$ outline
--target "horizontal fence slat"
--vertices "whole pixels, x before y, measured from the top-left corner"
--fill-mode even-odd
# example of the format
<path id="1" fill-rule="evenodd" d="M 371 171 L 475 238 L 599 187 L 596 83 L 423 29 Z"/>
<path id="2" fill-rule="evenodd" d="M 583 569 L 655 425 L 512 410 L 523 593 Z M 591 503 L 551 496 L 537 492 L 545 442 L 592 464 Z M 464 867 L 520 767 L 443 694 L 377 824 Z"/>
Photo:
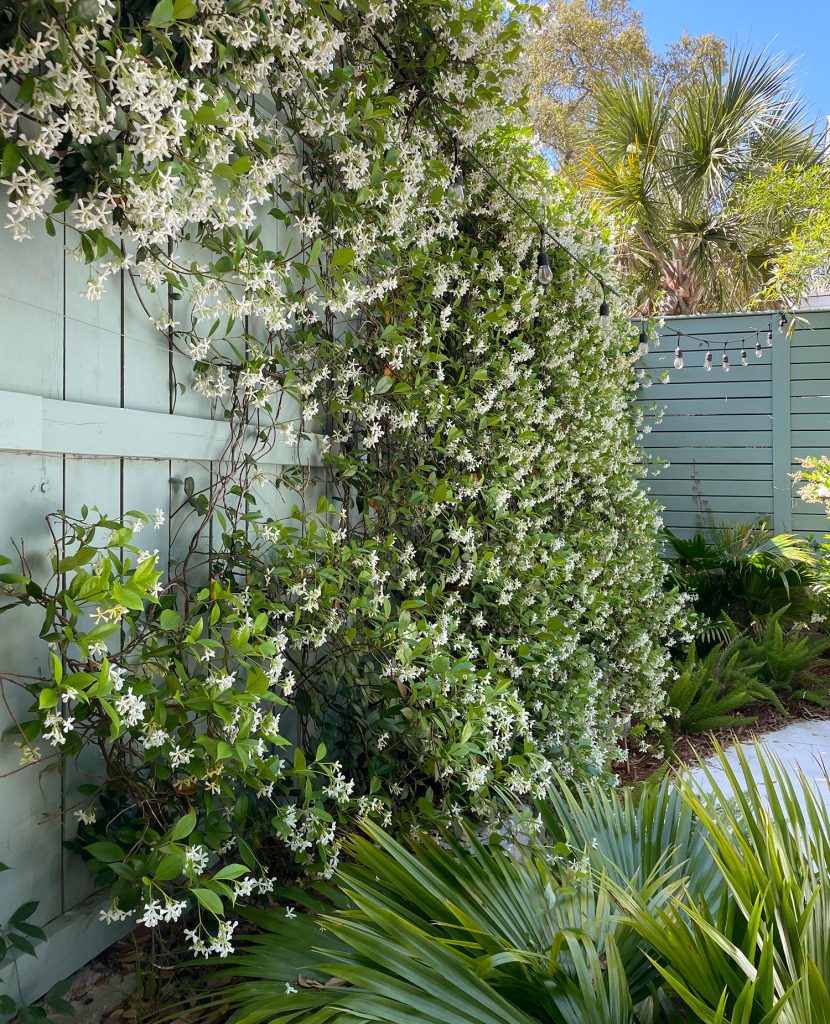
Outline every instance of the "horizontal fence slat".
<path id="1" fill-rule="evenodd" d="M 828 394 L 824 395 L 803 396 L 791 396 L 791 410 L 793 414 L 819 414 L 827 416 L 830 420 L 830 388 L 827 388 Z"/>
<path id="2" fill-rule="evenodd" d="M 796 412 L 794 411 L 791 417 L 792 428 L 795 430 L 830 430 L 830 413 L 818 413 Z"/>
<path id="3" fill-rule="evenodd" d="M 824 343 L 791 345 L 791 355 L 792 365 L 807 364 L 817 365 L 830 363 L 830 333 L 823 333 Z"/>
<path id="4" fill-rule="evenodd" d="M 68 455 L 113 458 L 209 461 L 222 459 L 230 437 L 229 426 L 225 421 L 48 399 L 12 392 L 0 392 L 0 449 L 32 453 L 59 453 Z M 267 461 L 273 465 L 323 465 L 322 435 L 312 435 L 292 445 L 276 444 L 268 454 Z"/>
<path id="5" fill-rule="evenodd" d="M 791 368 L 791 377 L 793 381 L 826 381 L 830 380 L 830 362 L 822 362 L 820 363 L 810 362 L 793 364 Z"/>
<path id="6" fill-rule="evenodd" d="M 720 496 L 740 497 L 745 496 L 772 498 L 772 485 L 768 477 L 760 479 L 744 479 L 722 477 L 721 479 L 694 479 L 688 473 L 681 478 L 670 479 L 662 477 L 645 482 L 652 496 L 684 495 L 689 503 L 695 501 L 698 492 L 705 497 Z"/>
<path id="7" fill-rule="evenodd" d="M 830 422 L 828 422 L 827 429 L 799 430 L 791 430 L 791 442 L 794 449 L 799 449 L 806 454 L 814 454 L 817 448 L 824 450 L 830 451 Z"/>
<path id="8" fill-rule="evenodd" d="M 752 413 L 740 414 L 727 414 L 717 410 L 706 411 L 702 409 L 697 415 L 667 414 L 658 421 L 653 417 L 646 417 L 646 422 L 652 424 L 654 433 L 672 433 L 680 431 L 689 432 L 703 431 L 707 432 L 716 431 L 769 431 L 771 427 L 771 413 L 761 414 Z"/>
<path id="9" fill-rule="evenodd" d="M 757 483 L 761 481 L 771 482 L 769 468 L 766 464 L 744 463 L 723 464 L 705 461 L 691 462 L 676 462 L 660 467 L 650 467 L 646 482 L 657 484 L 668 479 L 690 480 L 693 476 L 702 481 L 739 481 Z"/>
<path id="10" fill-rule="evenodd" d="M 772 497 L 744 495 L 732 497 L 712 494 L 695 497 L 665 494 L 658 497 L 652 494 L 667 511 L 682 513 L 690 509 L 703 508 L 717 517 L 722 513 L 743 513 L 749 517 L 756 518 L 761 515 L 772 516 Z"/>
<path id="11" fill-rule="evenodd" d="M 699 367 L 688 362 L 682 370 L 671 369 L 671 357 L 665 365 L 660 363 L 650 364 L 651 371 L 668 370 L 668 383 L 679 384 L 698 384 L 718 381 L 723 383 L 737 381 L 742 384 L 763 381 L 769 381 L 773 378 L 768 354 L 766 360 L 755 360 L 745 367 L 737 365 L 727 375 L 716 365 L 710 372 L 704 369 L 702 356 Z M 658 374 L 654 373 L 654 386 L 663 382 Z"/>
<path id="12" fill-rule="evenodd" d="M 698 511 L 679 512 L 674 510 L 665 512 L 662 516 L 664 526 L 671 530 L 678 528 L 688 528 L 694 530 L 707 530 L 713 518 L 716 524 L 722 523 L 732 525 L 740 524 L 757 520 L 757 516 L 748 515 L 746 511 L 738 512 L 724 512 L 718 515 L 709 516 Z"/>
<path id="13" fill-rule="evenodd" d="M 683 431 L 665 431 L 653 432 L 650 436 L 649 448 L 653 449 L 678 447 L 691 450 L 710 448 L 728 449 L 732 454 L 732 461 L 736 456 L 736 450 L 771 450 L 771 433 L 770 429 L 749 431 L 735 430 L 706 433 L 690 429 Z"/>
<path id="14" fill-rule="evenodd" d="M 793 401 L 800 399 L 805 399 L 811 397 L 822 397 L 826 399 L 830 399 L 830 379 L 818 379 L 814 380 L 806 379 L 798 379 L 791 382 L 791 397 Z"/>
<path id="15" fill-rule="evenodd" d="M 644 404 L 653 401 L 670 401 L 690 399 L 715 400 L 720 399 L 735 400 L 737 396 L 735 385 L 725 379 L 720 381 L 709 381 L 695 382 L 673 381 L 666 384 L 654 383 L 641 391 L 639 401 Z M 765 398 L 771 401 L 772 385 L 770 380 L 742 381 L 739 394 L 743 398 Z"/>
<path id="16" fill-rule="evenodd" d="M 662 460 L 675 463 L 693 464 L 705 460 L 710 463 L 731 466 L 738 460 L 745 463 L 761 463 L 771 466 L 771 447 L 743 448 L 738 452 L 732 446 L 724 446 L 707 448 L 699 447 L 674 447 L 663 444 L 664 436 L 647 435 L 649 452 Z"/>
<path id="17" fill-rule="evenodd" d="M 660 401 L 653 403 L 662 409 L 666 420 L 679 415 L 694 415 L 698 416 L 723 415 L 771 414 L 771 397 L 745 397 L 741 395 L 720 398 L 708 397 L 687 398 L 675 392 L 670 401 Z M 644 408 L 650 403 L 642 402 Z"/>

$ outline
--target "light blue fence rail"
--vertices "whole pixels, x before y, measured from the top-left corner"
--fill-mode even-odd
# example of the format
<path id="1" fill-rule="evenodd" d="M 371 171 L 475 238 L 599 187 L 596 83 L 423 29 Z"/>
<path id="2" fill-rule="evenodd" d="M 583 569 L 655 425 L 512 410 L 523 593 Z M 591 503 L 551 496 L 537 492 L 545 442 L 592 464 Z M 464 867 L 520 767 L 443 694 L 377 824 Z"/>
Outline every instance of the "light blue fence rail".
<path id="1" fill-rule="evenodd" d="M 652 474 L 647 482 L 653 497 L 665 508 L 664 525 L 681 536 L 691 536 L 709 514 L 717 522 L 740 523 L 766 518 L 776 530 L 820 537 L 827 531 L 827 520 L 821 507 L 804 503 L 794 491 L 791 474 L 797 470 L 797 459 L 807 455 L 830 455 L 830 310 L 805 310 L 790 340 L 776 331 L 776 314 L 772 316 L 773 346 L 766 344 L 770 314 L 737 314 L 668 318 L 659 345 L 640 361 L 654 383 L 642 393 L 641 403 L 651 430 L 642 443 L 650 454 L 669 464 Z M 674 369 L 675 329 L 696 337 L 680 339 L 685 366 Z M 731 371 L 725 373 L 720 366 L 724 343 L 728 346 Z M 703 367 L 708 340 L 714 358 L 711 372 Z M 743 367 L 738 357 L 744 340 L 750 365 Z M 761 344 L 761 359 L 755 357 L 756 331 Z M 662 420 L 653 413 L 661 409 Z"/>

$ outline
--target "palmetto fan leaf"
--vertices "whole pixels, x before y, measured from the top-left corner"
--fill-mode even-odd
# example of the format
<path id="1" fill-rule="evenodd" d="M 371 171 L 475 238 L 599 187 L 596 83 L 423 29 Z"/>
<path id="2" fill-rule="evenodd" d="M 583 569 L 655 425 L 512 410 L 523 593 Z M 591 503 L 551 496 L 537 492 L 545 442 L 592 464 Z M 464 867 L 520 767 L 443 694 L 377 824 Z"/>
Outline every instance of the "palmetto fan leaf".
<path id="1" fill-rule="evenodd" d="M 810 162 L 816 155 L 814 139 L 804 124 L 804 107 L 791 87 L 791 63 L 771 56 L 737 51 L 726 64 L 710 66 L 671 92 L 650 75 L 618 78 L 597 90 L 591 147 L 586 161 L 585 181 L 599 207 L 621 219 L 618 257 L 621 265 L 640 278 L 643 304 L 649 303 L 648 289 L 657 284 L 667 293 L 674 313 L 694 312 L 717 306 L 742 307 L 765 284 L 771 239 L 763 224 L 744 217 L 731 201 L 737 185 L 776 166 Z"/>
<path id="2" fill-rule="evenodd" d="M 348 844 L 349 861 L 338 874 L 338 884 L 349 905 L 339 911 L 295 920 L 277 919 L 268 932 L 244 941 L 246 947 L 223 968 L 231 975 L 249 978 L 230 987 L 228 1001 L 245 1024 L 304 1022 L 377 1021 L 386 1024 L 523 1024 L 542 1021 L 559 1024 L 633 1024 L 633 1004 L 651 994 L 657 976 L 603 886 L 587 880 L 565 885 L 554 867 L 555 859 L 538 848 L 513 849 L 481 843 L 468 828 L 461 840 L 446 834 L 440 842 L 427 837 L 412 843 L 409 850 L 367 822 L 365 837 L 353 837 Z M 650 899 L 657 899 L 663 883 L 657 878 L 646 887 Z"/>

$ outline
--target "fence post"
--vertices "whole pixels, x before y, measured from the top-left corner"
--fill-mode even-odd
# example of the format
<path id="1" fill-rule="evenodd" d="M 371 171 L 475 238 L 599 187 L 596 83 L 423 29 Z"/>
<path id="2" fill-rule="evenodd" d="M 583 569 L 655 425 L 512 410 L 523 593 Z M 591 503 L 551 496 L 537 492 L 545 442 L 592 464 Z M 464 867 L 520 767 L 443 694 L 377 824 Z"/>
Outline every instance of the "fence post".
<path id="1" fill-rule="evenodd" d="M 790 532 L 792 528 L 792 510 L 793 506 L 791 472 L 791 346 L 788 339 L 779 336 L 774 343 L 772 349 L 772 472 L 773 496 L 773 529 L 777 532 Z"/>

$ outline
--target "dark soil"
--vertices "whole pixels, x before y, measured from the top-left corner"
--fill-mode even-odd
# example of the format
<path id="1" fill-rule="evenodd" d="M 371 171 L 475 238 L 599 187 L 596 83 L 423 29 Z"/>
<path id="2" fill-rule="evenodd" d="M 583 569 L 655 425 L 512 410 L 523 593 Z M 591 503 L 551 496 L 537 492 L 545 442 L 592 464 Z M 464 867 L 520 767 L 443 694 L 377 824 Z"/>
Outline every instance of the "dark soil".
<path id="1" fill-rule="evenodd" d="M 830 720 L 830 707 L 819 706 L 812 702 L 793 700 L 788 703 L 788 714 L 784 715 L 769 704 L 763 703 L 748 706 L 742 710 L 742 715 L 754 719 L 751 723 L 734 725 L 708 733 L 690 734 L 676 733 L 671 738 L 672 751 L 663 756 L 660 752 L 660 742 L 656 736 L 651 739 L 652 750 L 648 752 L 630 750 L 627 759 L 617 764 L 614 769 L 620 785 L 630 785 L 642 782 L 667 765 L 676 768 L 694 765 L 710 756 L 715 751 L 715 746 L 726 747 L 735 742 L 750 743 L 761 736 L 780 730 L 798 722 Z"/>

